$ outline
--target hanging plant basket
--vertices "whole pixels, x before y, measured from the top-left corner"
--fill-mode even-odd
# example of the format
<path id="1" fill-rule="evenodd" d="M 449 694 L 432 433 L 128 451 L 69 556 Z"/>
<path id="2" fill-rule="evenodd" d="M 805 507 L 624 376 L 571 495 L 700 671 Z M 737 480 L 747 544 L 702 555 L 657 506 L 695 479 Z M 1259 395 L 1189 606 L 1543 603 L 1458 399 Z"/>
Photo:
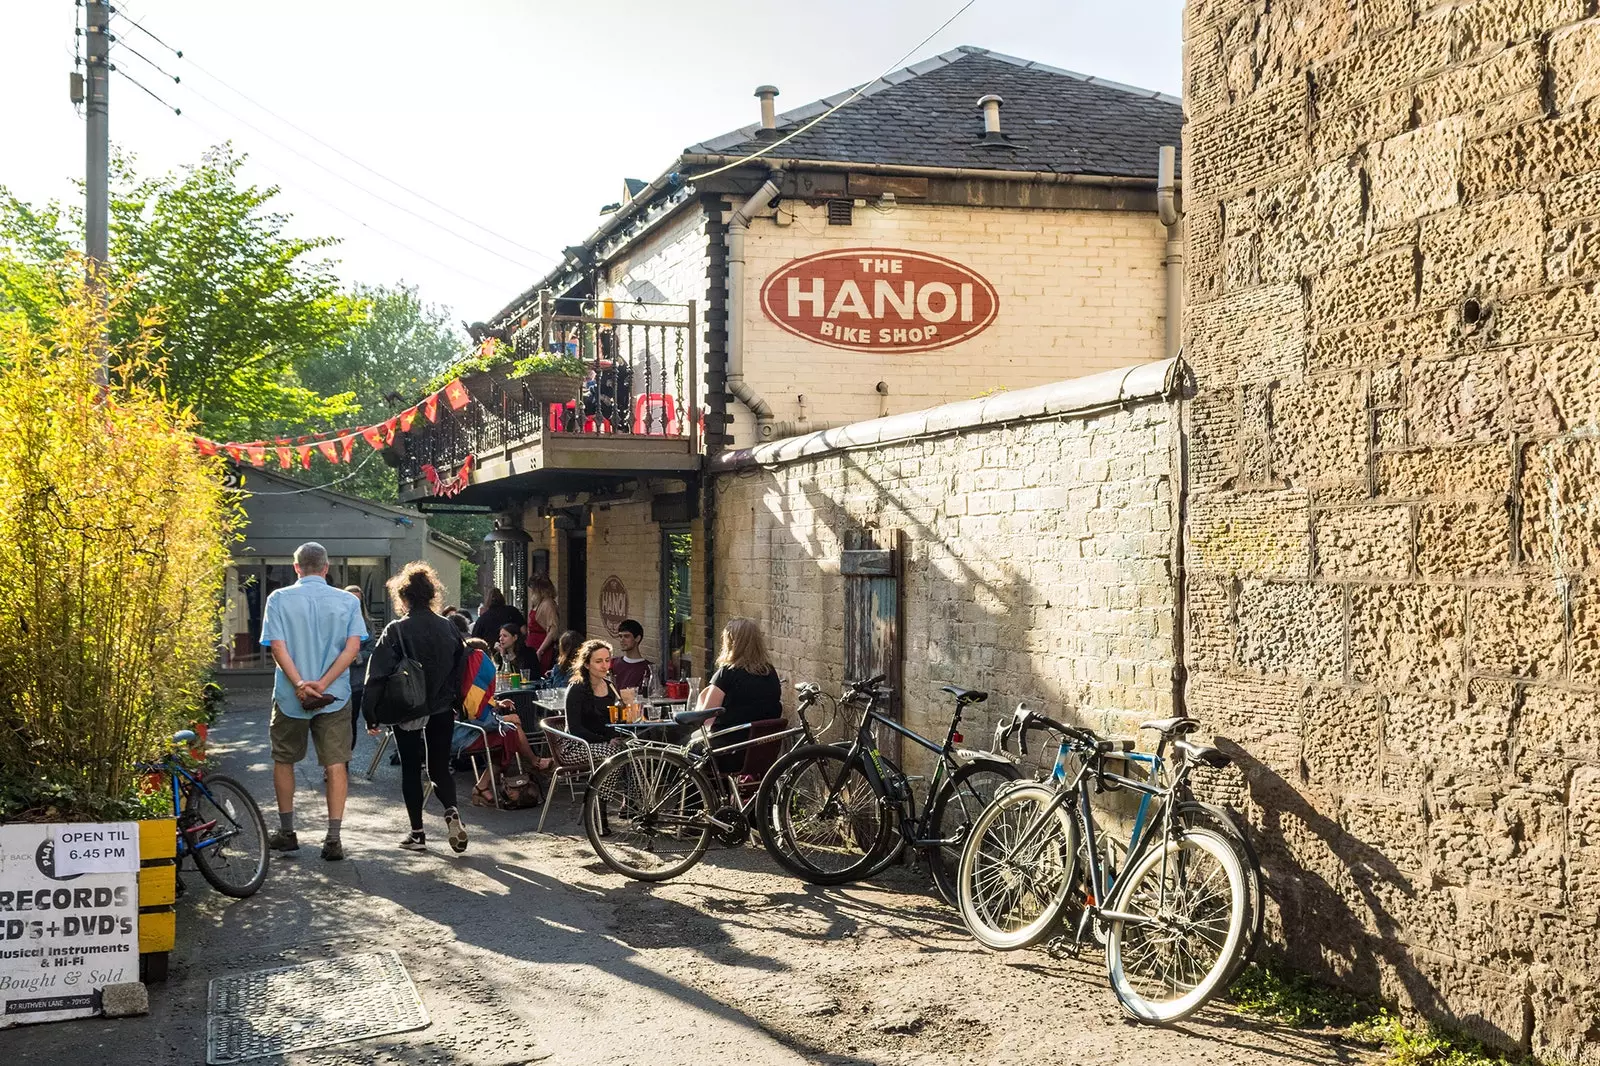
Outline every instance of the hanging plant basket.
<path id="1" fill-rule="evenodd" d="M 512 368 L 510 381 L 525 387 L 534 398 L 542 403 L 555 403 L 576 400 L 579 396 L 585 371 L 583 362 L 575 357 L 559 355 L 536 355 L 520 361 Z"/>

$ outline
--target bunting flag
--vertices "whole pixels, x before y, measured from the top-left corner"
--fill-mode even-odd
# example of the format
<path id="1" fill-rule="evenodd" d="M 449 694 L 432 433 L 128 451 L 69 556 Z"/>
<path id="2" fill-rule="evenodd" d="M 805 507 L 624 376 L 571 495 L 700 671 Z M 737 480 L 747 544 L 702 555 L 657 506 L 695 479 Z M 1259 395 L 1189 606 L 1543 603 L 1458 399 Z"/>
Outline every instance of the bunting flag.
<path id="1" fill-rule="evenodd" d="M 433 490 L 434 494 L 438 494 L 441 482 L 436 469 L 432 464 L 422 464 L 421 471 Z"/>
<path id="2" fill-rule="evenodd" d="M 379 423 L 321 434 L 244 443 L 232 442 L 222 443 L 197 435 L 192 438 L 194 446 L 202 456 L 225 455 L 236 463 L 262 467 L 274 451 L 281 469 L 290 470 L 297 458 L 302 469 L 310 469 L 312 456 L 318 453 L 331 464 L 350 464 L 357 439 L 364 440 L 375 450 L 381 451 L 395 443 L 399 434 L 413 432 L 424 417 L 430 423 L 438 423 L 441 396 L 448 402 L 451 410 L 459 411 L 471 401 L 471 394 L 459 379 L 454 379 L 443 388 L 426 397 L 419 403 Z M 456 485 L 465 487 L 472 461 L 469 457 L 459 474 L 447 484 L 439 479 L 436 469 L 429 477 L 436 491 L 445 491 Z"/>

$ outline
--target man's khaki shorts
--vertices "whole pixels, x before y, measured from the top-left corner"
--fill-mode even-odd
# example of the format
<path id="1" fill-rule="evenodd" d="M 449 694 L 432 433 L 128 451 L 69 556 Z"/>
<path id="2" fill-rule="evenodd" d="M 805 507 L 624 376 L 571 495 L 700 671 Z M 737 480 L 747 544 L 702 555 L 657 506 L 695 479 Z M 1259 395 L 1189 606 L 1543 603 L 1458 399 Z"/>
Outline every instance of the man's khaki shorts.
<path id="1" fill-rule="evenodd" d="M 351 759 L 352 745 L 350 718 L 352 711 L 348 702 L 336 711 L 318 713 L 308 720 L 283 714 L 274 700 L 270 720 L 269 735 L 272 758 L 275 763 L 297 763 L 306 756 L 308 733 L 314 743 L 319 764 L 325 766 L 347 763 Z"/>

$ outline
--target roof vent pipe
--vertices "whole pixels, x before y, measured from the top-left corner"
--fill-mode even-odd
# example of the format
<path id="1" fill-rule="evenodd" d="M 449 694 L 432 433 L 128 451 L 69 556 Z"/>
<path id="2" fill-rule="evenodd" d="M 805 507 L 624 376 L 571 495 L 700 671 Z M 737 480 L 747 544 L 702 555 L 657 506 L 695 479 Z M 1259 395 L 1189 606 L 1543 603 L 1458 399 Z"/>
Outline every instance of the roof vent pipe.
<path id="1" fill-rule="evenodd" d="M 775 98 L 779 93 L 778 88 L 772 85 L 761 85 L 756 88 L 754 95 L 760 99 L 761 128 L 765 130 L 776 130 Z"/>
<path id="2" fill-rule="evenodd" d="M 1001 136 L 1000 109 L 1004 101 L 1002 97 L 996 94 L 989 94 L 980 98 L 977 103 L 984 113 L 984 129 L 985 139 L 994 139 Z"/>

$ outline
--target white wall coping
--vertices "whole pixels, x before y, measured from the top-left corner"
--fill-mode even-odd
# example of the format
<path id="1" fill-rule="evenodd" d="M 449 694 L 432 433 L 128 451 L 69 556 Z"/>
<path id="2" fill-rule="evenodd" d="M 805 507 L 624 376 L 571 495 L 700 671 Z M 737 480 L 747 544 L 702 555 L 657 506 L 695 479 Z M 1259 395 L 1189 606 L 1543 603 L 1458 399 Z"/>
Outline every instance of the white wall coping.
<path id="1" fill-rule="evenodd" d="M 724 451 L 710 460 L 710 470 L 718 472 L 783 463 L 831 453 L 1043 417 L 1085 416 L 1107 408 L 1168 396 L 1176 360 L 1170 358 L 1086 376 L 841 426 L 743 449 Z"/>

